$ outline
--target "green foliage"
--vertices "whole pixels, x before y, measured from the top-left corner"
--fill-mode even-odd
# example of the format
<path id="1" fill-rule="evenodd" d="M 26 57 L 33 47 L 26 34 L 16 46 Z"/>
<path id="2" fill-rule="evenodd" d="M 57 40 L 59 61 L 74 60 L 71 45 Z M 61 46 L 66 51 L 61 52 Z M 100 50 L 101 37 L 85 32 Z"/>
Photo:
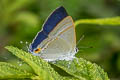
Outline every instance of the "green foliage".
<path id="1" fill-rule="evenodd" d="M 80 41 L 80 43 L 76 46 L 79 48 L 79 52 L 75 55 L 78 57 L 84 58 L 90 61 L 95 62 L 104 68 L 105 71 L 107 71 L 110 78 L 115 79 L 113 78 L 120 80 L 120 52 L 120 35 L 119 37 L 120 31 L 119 27 L 120 1 L 118 0 L 0 0 L 0 61 L 5 61 L 19 66 L 16 60 L 16 57 L 11 55 L 4 49 L 3 49 L 6 44 L 9 45 L 13 45 L 19 48 L 26 49 L 26 42 L 31 43 L 31 42 L 38 31 L 40 31 L 41 27 L 42 27 L 43 23 L 50 13 L 55 9 L 60 6 L 64 6 L 70 16 L 72 16 L 73 20 L 77 22 L 75 22 L 76 26 L 76 32 L 77 36 L 76 37 L 78 41 L 81 37 L 81 35 L 85 35 L 84 39 Z M 20 67 L 21 68 L 25 69 L 29 67 L 31 69 L 26 63 L 27 67 L 26 65 L 25 67 L 24 64 Z M 35 79 L 39 79 L 39 75 L 33 78 Z M 70 79 L 72 78 L 66 77 L 63 79 Z M 23 40 L 23 44 L 18 43 Z M 92 48 L 87 48 L 89 47 L 94 47 Z"/>
<path id="2" fill-rule="evenodd" d="M 4 62 L 0 62 L 0 79 L 4 79 L 17 78 L 32 78 L 34 75 L 33 74 L 28 72 L 24 70 L 22 70 L 15 66 L 9 63 Z"/>
<path id="3" fill-rule="evenodd" d="M 26 70 L 21 70 L 15 66 L 14 66 L 11 64 L 3 62 L 0 62 L 0 79 L 12 78 L 12 79 L 16 78 L 20 79 L 18 78 L 28 78 L 32 79 L 49 80 L 109 80 L 107 75 L 100 67 L 95 64 L 92 64 L 92 63 L 81 58 L 79 59 L 77 58 L 71 61 L 64 61 L 66 60 L 61 61 L 57 61 L 53 64 L 52 62 L 51 65 L 52 63 L 55 67 L 56 66 L 62 70 L 59 71 L 64 71 L 68 73 L 69 76 L 64 76 L 57 73 L 60 73 L 56 71 L 55 72 L 54 67 L 53 67 L 47 62 L 43 60 L 38 56 L 35 56 L 22 50 L 19 50 L 18 48 L 11 46 L 7 46 L 6 49 L 8 49 L 11 53 L 12 51 L 12 54 L 16 56 L 22 60 L 26 63 L 33 69 L 34 73 L 30 73 L 25 71 Z"/>
<path id="4" fill-rule="evenodd" d="M 24 51 L 23 51 L 11 46 L 7 46 L 9 47 L 5 47 L 16 56 L 21 59 L 25 62 L 31 66 L 34 71 L 39 77 L 41 79 L 46 80 L 50 79 L 51 80 L 58 79 L 58 75 L 51 67 L 47 62 L 41 59 L 37 56 L 33 56 L 32 54 L 28 53 L 27 53 Z"/>
<path id="5" fill-rule="evenodd" d="M 81 58 L 75 58 L 74 60 L 70 61 L 64 61 L 66 60 L 62 61 L 58 61 L 54 64 L 64 70 L 68 73 L 78 78 L 78 79 L 85 80 L 109 80 L 108 75 L 107 77 L 107 73 L 104 72 L 103 69 L 101 69 L 98 65 L 94 64 L 92 64 L 92 63 Z"/>
<path id="6" fill-rule="evenodd" d="M 80 24 L 92 24 L 105 25 L 120 25 L 120 17 L 113 17 L 111 18 L 105 18 L 101 19 L 103 18 L 99 19 L 82 19 L 78 20 L 75 22 L 75 26 L 79 25 Z"/>
<path id="7" fill-rule="evenodd" d="M 115 16 L 117 17 L 105 18 L 88 19 L 80 19 L 76 21 L 75 20 L 75 25 L 78 30 L 78 27 L 85 24 L 85 25 L 87 24 L 88 26 L 85 31 L 86 32 L 82 32 L 85 33 L 92 34 L 92 36 L 89 35 L 89 38 L 84 41 L 84 43 L 83 42 L 79 45 L 84 44 L 91 45 L 94 46 L 93 52 L 92 49 L 88 49 L 85 51 L 77 54 L 78 56 L 86 58 L 89 60 L 92 60 L 98 63 L 103 66 L 103 67 L 109 74 L 109 76 L 113 76 L 116 77 L 120 75 L 120 59 L 119 55 L 120 51 L 120 40 L 119 33 L 120 35 L 119 31 L 120 32 L 119 28 L 120 24 L 120 16 Z M 79 32 L 82 31 L 80 28 Z M 99 30 L 98 30 L 98 26 L 99 26 Z M 89 40 L 91 37 L 91 41 Z M 95 27 L 96 25 L 96 29 Z M 97 33 L 97 29 L 98 31 Z M 96 37 L 97 35 L 97 39 Z M 93 40 L 92 38 L 93 36 Z M 114 67 L 114 71 L 113 69 Z M 89 25 L 90 24 L 92 25 Z M 103 34 L 100 34 L 101 33 Z M 89 44 L 90 43 L 92 44 Z"/>

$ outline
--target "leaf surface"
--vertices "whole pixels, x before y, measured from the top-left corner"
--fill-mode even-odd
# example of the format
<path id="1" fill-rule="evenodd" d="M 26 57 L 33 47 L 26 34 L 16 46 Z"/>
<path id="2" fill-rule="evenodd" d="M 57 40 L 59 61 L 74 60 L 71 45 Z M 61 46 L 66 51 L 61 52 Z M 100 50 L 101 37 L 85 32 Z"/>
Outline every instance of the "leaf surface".
<path id="1" fill-rule="evenodd" d="M 29 65 L 31 66 L 34 71 L 39 77 L 41 80 L 50 80 L 59 79 L 60 78 L 59 74 L 56 74 L 58 73 L 54 71 L 54 69 L 49 65 L 51 64 L 47 64 L 49 63 L 43 60 L 38 56 L 35 56 L 22 50 L 19 50 L 18 48 L 11 46 L 7 46 L 6 49 L 8 49 L 11 53 L 12 51 L 12 55 L 13 54 L 24 61 L 25 62 Z"/>
<path id="2" fill-rule="evenodd" d="M 56 61 L 55 65 L 60 68 L 62 69 L 71 75 L 74 75 L 72 76 L 76 77 L 81 80 L 109 80 L 109 79 L 107 75 L 108 74 L 104 72 L 103 69 L 94 63 L 92 63 L 81 58 L 75 58 L 74 60 L 68 61 L 62 60 L 64 61 Z"/>
<path id="3" fill-rule="evenodd" d="M 17 78 L 30 78 L 36 76 L 32 74 L 27 72 L 24 70 L 22 70 L 15 66 L 9 63 L 4 62 L 0 62 L 0 79 L 4 79 Z"/>

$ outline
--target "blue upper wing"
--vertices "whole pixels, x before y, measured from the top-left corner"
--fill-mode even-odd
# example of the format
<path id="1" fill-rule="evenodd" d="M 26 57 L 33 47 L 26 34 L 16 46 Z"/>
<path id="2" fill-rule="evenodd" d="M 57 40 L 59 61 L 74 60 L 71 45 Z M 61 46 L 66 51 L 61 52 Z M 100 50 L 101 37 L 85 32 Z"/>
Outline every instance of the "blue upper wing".
<path id="1" fill-rule="evenodd" d="M 68 16 L 68 15 L 65 9 L 63 8 L 65 7 L 60 7 L 56 9 L 48 18 L 43 27 L 43 31 L 44 30 L 46 34 L 49 34 L 55 27 L 59 22 L 67 16 Z"/>
<path id="2" fill-rule="evenodd" d="M 68 15 L 64 7 L 60 6 L 62 7 L 57 8 L 48 18 L 46 22 L 45 22 L 43 26 L 43 30 L 39 32 L 37 36 L 36 36 L 34 40 L 30 46 L 30 51 L 34 51 L 32 50 L 35 49 L 43 40 L 47 38 L 50 32 L 55 28 L 58 23 L 66 17 L 68 16 Z"/>

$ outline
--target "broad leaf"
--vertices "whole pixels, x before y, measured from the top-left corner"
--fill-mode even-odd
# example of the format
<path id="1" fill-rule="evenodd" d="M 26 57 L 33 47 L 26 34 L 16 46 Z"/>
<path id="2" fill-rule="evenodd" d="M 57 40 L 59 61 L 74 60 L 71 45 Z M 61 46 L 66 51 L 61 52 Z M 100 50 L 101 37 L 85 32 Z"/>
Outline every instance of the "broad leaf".
<path id="1" fill-rule="evenodd" d="M 15 66 L 9 63 L 4 62 L 0 62 L 0 79 L 4 79 L 17 78 L 31 78 L 35 76 L 35 75 L 32 74 L 27 72 L 24 70 L 22 70 Z"/>
<path id="2" fill-rule="evenodd" d="M 34 56 L 31 54 L 24 51 L 20 50 L 19 49 L 12 46 L 7 46 L 6 48 L 15 55 L 20 58 L 25 62 L 30 65 L 36 74 L 36 76 L 31 78 L 33 79 L 48 80 L 109 80 L 108 76 L 107 75 L 100 67 L 95 64 L 92 64 L 92 63 L 81 58 L 79 59 L 75 58 L 74 60 L 70 61 L 64 61 L 66 60 L 61 61 L 57 61 L 53 64 L 65 71 L 70 75 L 72 76 L 61 76 L 55 71 L 54 70 L 50 65 L 49 63 L 43 60 L 39 57 L 38 56 Z"/>
<path id="3" fill-rule="evenodd" d="M 31 66 L 34 71 L 39 77 L 41 80 L 52 80 L 56 79 L 56 80 L 60 79 L 59 73 L 58 75 L 49 64 L 45 61 L 40 58 L 41 57 L 35 56 L 22 50 L 19 50 L 19 49 L 12 46 L 7 46 L 6 49 L 8 49 L 11 53 L 12 51 L 12 55 L 13 54 L 24 61 L 25 62 Z"/>
<path id="4" fill-rule="evenodd" d="M 56 61 L 55 65 L 60 68 L 62 69 L 71 75 L 73 75 L 75 77 L 79 78 L 81 80 L 109 80 L 109 77 L 108 79 L 107 73 L 104 72 L 103 69 L 101 69 L 98 65 L 94 64 L 92 64 L 92 63 L 81 58 L 80 59 L 76 58 L 75 59 L 71 61 L 67 61 L 63 60 L 64 61 Z"/>

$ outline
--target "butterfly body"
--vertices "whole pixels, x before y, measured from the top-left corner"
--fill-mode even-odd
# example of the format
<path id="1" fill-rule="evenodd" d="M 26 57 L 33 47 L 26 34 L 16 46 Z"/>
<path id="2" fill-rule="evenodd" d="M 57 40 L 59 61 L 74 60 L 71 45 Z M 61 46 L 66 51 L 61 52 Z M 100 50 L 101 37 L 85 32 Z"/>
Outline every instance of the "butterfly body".
<path id="1" fill-rule="evenodd" d="M 44 59 L 48 61 L 62 60 L 66 59 L 67 60 L 72 59 L 69 57 L 74 57 L 74 56 L 76 52 L 76 39 L 75 28 L 74 23 L 71 16 L 68 16 L 67 12 L 66 11 L 63 7 L 60 7 L 54 11 L 48 18 L 44 25 L 43 24 L 43 29 L 39 32 L 33 41 L 30 45 L 29 51 L 35 55 L 39 56 Z"/>

